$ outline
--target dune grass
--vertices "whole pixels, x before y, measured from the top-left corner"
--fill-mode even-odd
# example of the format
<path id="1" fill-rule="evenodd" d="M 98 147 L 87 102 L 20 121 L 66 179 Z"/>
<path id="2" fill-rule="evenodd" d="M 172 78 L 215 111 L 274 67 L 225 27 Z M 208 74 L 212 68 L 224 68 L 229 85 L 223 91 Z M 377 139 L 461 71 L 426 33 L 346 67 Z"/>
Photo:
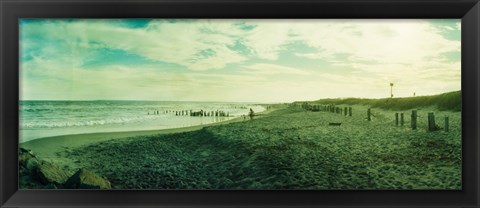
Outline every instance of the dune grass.
<path id="1" fill-rule="evenodd" d="M 394 98 L 372 99 L 353 98 L 337 99 L 322 99 L 310 103 L 317 104 L 331 104 L 360 105 L 365 105 L 370 106 L 376 108 L 388 109 L 393 110 L 405 110 L 417 108 L 422 107 L 432 106 L 436 106 L 440 110 L 461 111 L 461 91 L 456 91 L 430 96 L 422 96 L 402 98 Z"/>

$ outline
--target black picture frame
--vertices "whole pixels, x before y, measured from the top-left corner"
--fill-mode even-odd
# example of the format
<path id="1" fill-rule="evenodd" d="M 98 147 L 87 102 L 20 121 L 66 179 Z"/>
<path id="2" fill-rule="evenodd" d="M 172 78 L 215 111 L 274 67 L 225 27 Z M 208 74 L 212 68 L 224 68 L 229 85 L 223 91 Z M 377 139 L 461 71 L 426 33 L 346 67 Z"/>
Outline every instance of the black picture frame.
<path id="1" fill-rule="evenodd" d="M 370 207 L 374 206 L 385 207 L 480 207 L 480 183 L 479 101 L 480 37 L 480 4 L 478 0 L 307 0 L 175 0 L 119 0 L 115 1 L 101 0 L 0 0 L 1 23 L 0 28 L 1 39 L 0 64 L 0 207 L 168 207 L 178 206 L 185 207 Z M 282 18 L 396 18 L 462 18 L 461 64 L 462 70 L 462 146 L 463 155 L 462 191 L 290 191 L 261 191 L 247 190 L 243 191 L 197 190 L 27 190 L 18 190 L 18 127 L 19 75 L 18 18 Z"/>

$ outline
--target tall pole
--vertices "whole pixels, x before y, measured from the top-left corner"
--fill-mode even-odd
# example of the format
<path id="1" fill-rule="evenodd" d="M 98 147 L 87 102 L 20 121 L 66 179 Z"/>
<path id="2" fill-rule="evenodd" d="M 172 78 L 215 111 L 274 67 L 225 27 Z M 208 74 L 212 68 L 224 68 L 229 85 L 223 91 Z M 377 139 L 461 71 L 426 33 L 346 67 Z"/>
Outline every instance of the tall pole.
<path id="1" fill-rule="evenodd" d="M 391 98 L 393 98 L 393 85 L 395 84 L 391 83 L 390 82 L 391 92 Z"/>

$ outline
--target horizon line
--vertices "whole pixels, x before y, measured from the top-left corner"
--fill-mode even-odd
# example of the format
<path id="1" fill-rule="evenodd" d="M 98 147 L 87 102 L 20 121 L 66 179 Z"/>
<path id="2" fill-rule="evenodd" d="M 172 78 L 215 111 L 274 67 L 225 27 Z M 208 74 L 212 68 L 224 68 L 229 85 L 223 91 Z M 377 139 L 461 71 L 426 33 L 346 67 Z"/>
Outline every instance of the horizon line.
<path id="1" fill-rule="evenodd" d="M 267 104 L 290 103 L 299 102 L 312 101 L 316 101 L 324 99 L 380 99 L 393 98 L 391 99 L 400 98 L 410 98 L 415 97 L 432 96 L 456 92 L 460 92 L 463 90 L 458 90 L 454 91 L 450 91 L 436 94 L 424 95 L 409 96 L 401 97 L 385 97 L 377 98 L 355 97 L 341 97 L 319 98 L 312 100 L 305 100 L 283 101 L 274 101 L 270 102 L 264 101 L 202 101 L 180 100 L 175 100 L 177 101 L 169 100 L 140 100 L 142 99 L 134 100 L 111 99 L 87 99 L 83 100 L 77 99 L 68 100 L 64 99 L 24 99 L 26 100 L 19 99 L 19 101 L 132 101 L 155 102 L 206 102 L 229 103 L 252 103 Z"/>

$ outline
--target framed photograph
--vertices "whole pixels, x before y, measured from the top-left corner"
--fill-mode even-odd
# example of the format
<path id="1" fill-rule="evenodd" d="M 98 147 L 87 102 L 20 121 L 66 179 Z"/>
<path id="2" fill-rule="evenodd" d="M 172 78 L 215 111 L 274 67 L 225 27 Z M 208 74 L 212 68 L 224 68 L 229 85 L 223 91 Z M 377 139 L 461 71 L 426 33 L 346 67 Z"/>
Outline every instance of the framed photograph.
<path id="1" fill-rule="evenodd" d="M 306 2 L 284 1 L 129 1 L 18 1 L 2 0 L 0 6 L 1 20 L 0 185 L 0 207 L 146 207 L 186 206 L 191 207 L 273 206 L 278 207 L 479 207 L 479 97 L 480 5 L 477 0 L 455 1 L 316 1 Z"/>

